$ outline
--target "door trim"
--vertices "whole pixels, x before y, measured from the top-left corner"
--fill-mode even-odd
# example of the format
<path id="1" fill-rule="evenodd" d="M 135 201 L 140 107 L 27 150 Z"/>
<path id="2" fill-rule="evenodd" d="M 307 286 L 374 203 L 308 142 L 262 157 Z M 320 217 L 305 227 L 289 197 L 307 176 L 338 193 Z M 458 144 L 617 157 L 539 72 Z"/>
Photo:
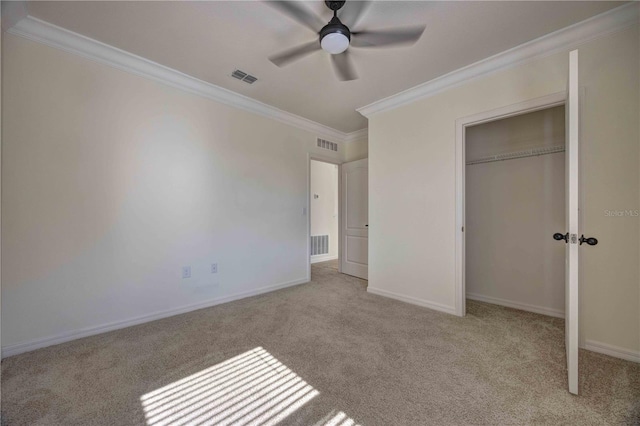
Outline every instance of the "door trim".
<path id="1" fill-rule="evenodd" d="M 310 232 L 311 226 L 311 211 L 310 213 L 311 203 L 310 199 L 311 195 L 311 161 L 317 161 L 335 165 L 338 167 L 338 198 L 339 202 L 338 215 L 338 259 L 339 261 L 338 272 L 342 272 L 341 264 L 342 254 L 342 242 L 343 238 L 342 225 L 342 172 L 342 162 L 338 160 L 328 157 L 324 157 L 320 155 L 308 153 L 307 166 L 307 189 L 306 206 L 307 226 L 306 249 L 307 263 L 306 267 L 307 271 L 307 281 L 311 281 L 311 252 L 310 254 L 311 238 Z"/>
<path id="2" fill-rule="evenodd" d="M 455 125 L 456 138 L 455 147 L 455 158 L 456 172 L 455 187 L 456 196 L 455 241 L 455 315 L 463 317 L 466 313 L 466 288 L 465 265 L 465 236 L 462 229 L 465 224 L 465 136 L 467 127 L 536 111 L 566 104 L 566 92 L 562 91 L 537 98 L 457 119 Z"/>

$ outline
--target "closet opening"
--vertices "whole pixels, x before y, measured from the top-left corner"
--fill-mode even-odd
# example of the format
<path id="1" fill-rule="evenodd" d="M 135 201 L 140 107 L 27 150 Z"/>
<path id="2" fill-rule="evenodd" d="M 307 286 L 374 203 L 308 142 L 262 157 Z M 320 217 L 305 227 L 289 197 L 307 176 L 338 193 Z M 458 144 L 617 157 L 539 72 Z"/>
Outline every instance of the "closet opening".
<path id="1" fill-rule="evenodd" d="M 464 288 L 466 299 L 490 303 L 561 318 L 565 318 L 565 247 L 552 238 L 554 233 L 565 228 L 565 106 L 561 104 L 527 113 L 464 127 Z"/>

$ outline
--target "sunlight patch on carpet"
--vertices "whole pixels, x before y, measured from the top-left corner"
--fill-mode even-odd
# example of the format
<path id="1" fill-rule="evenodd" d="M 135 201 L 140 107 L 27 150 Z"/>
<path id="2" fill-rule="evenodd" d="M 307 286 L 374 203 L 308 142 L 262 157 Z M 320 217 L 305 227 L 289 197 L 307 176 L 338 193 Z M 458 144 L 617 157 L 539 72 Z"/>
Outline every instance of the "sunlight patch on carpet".
<path id="1" fill-rule="evenodd" d="M 324 419 L 314 426 L 361 426 L 360 424 L 356 423 L 356 421 L 348 416 L 343 411 L 336 412 L 336 410 L 332 410 Z"/>
<path id="2" fill-rule="evenodd" d="M 148 426 L 213 425 L 275 425 L 318 395 L 317 391 L 260 346 L 254 349 L 146 394 L 140 398 Z"/>

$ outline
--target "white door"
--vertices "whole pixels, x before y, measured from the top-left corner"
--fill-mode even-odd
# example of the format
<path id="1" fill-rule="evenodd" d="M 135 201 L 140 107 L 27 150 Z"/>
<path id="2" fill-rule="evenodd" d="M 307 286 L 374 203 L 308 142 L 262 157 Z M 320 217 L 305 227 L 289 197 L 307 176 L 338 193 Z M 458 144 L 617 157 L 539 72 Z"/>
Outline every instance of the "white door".
<path id="1" fill-rule="evenodd" d="M 343 242 L 341 260 L 341 272 L 368 280 L 368 159 L 356 161 L 342 164 L 342 204 L 343 213 L 342 228 Z"/>
<path id="2" fill-rule="evenodd" d="M 566 129 L 565 153 L 566 163 L 565 169 L 566 175 L 565 181 L 566 187 L 566 222 L 568 237 L 566 243 L 565 323 L 565 338 L 568 374 L 568 388 L 571 393 L 578 394 L 578 298 L 579 280 L 578 273 L 579 251 L 578 237 L 579 227 L 579 176 L 578 172 L 579 160 L 579 97 L 578 74 L 578 50 L 570 51 L 569 64 L 569 71 L 566 106 L 565 107 L 566 121 L 565 125 Z"/>

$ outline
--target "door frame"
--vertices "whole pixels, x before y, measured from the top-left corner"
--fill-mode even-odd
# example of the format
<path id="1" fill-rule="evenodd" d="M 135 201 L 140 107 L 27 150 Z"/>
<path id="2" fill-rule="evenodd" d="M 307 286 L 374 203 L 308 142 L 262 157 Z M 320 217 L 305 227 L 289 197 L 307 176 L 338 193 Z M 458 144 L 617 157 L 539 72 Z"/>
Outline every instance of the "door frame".
<path id="1" fill-rule="evenodd" d="M 562 91 L 499 108 L 457 119 L 455 124 L 456 140 L 455 144 L 456 184 L 455 253 L 455 315 L 463 317 L 466 313 L 466 286 L 465 263 L 465 236 L 463 228 L 465 224 L 465 170 L 466 166 L 465 143 L 466 128 L 471 126 L 490 122 L 566 104 L 566 92 Z"/>
<path id="2" fill-rule="evenodd" d="M 338 272 L 341 272 L 342 246 L 343 235 L 342 228 L 342 182 L 342 162 L 336 159 L 315 154 L 309 153 L 307 163 L 307 200 L 306 204 L 307 222 L 307 246 L 306 250 L 307 256 L 307 280 L 311 281 L 311 262 L 310 253 L 311 237 L 310 233 L 311 225 L 311 168 L 311 161 L 317 161 L 335 165 L 338 167 L 338 208 L 338 262 Z"/>

